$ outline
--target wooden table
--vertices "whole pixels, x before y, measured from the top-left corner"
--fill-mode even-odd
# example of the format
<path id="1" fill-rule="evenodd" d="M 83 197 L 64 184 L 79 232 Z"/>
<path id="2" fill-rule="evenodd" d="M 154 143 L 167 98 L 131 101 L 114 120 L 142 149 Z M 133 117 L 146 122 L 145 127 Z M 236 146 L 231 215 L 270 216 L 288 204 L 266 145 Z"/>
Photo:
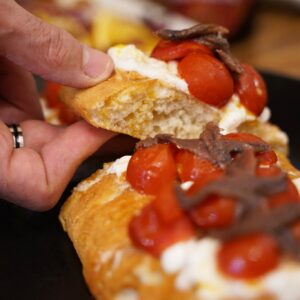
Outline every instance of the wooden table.
<path id="1" fill-rule="evenodd" d="M 254 18 L 251 31 L 248 36 L 232 45 L 232 51 L 242 62 L 246 62 L 255 66 L 260 69 L 300 79 L 300 11 L 280 7 L 260 6 L 256 12 Z"/>

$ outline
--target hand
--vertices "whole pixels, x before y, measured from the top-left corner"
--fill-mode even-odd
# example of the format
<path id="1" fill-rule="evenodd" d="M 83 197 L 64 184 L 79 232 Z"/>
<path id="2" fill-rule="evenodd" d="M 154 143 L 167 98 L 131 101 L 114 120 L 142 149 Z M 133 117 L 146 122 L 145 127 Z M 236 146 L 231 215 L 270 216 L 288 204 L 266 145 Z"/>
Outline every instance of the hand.
<path id="1" fill-rule="evenodd" d="M 113 69 L 112 61 L 106 54 L 82 45 L 67 33 L 51 25 L 46 24 L 22 8 L 12 0 L 0 0 L 0 146 L 0 198 L 7 200 L 27 208 L 41 211 L 49 209 L 55 205 L 79 165 L 109 139 L 114 135 L 104 130 L 94 128 L 83 121 L 78 122 L 66 128 L 59 127 L 50 125 L 44 122 L 34 81 L 30 72 L 52 81 L 79 88 L 91 86 L 109 77 Z M 12 136 L 6 124 L 19 123 L 22 128 L 26 147 L 14 150 Z"/>

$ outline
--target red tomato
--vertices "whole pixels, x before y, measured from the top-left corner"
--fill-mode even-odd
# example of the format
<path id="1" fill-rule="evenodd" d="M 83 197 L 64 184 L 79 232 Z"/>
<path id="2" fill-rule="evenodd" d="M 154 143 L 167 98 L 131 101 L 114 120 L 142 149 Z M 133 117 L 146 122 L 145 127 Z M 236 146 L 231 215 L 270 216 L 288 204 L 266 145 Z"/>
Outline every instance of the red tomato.
<path id="1" fill-rule="evenodd" d="M 166 61 L 175 60 L 180 59 L 186 56 L 187 54 L 198 51 L 205 53 L 209 55 L 214 56 L 213 52 L 206 46 L 199 43 L 191 40 L 183 41 L 179 41 L 160 40 L 157 45 L 154 49 L 151 55 L 154 58 Z"/>
<path id="2" fill-rule="evenodd" d="M 47 81 L 46 81 L 45 85 L 45 89 L 44 94 L 47 101 L 49 107 L 52 108 L 56 108 L 61 106 L 62 102 L 60 102 L 59 97 L 58 95 L 61 88 L 62 87 L 58 84 L 53 82 Z"/>
<path id="3" fill-rule="evenodd" d="M 192 195 L 196 193 L 203 188 L 203 187 L 211 182 L 216 180 L 220 178 L 224 173 L 225 172 L 221 169 L 219 169 L 214 172 L 206 174 L 206 175 L 201 177 L 194 182 L 194 183 L 188 191 L 188 195 Z"/>
<path id="4" fill-rule="evenodd" d="M 178 69 L 180 75 L 187 83 L 191 94 L 198 99 L 210 105 L 221 107 L 227 103 L 234 91 L 234 83 L 230 73 L 223 63 L 216 58 L 209 55 L 198 52 L 194 53 L 190 53 L 179 62 Z"/>
<path id="5" fill-rule="evenodd" d="M 219 267 L 225 274 L 235 278 L 248 279 L 256 278 L 263 275 L 273 269 L 278 265 L 279 257 L 279 251 L 278 246 L 272 237 L 265 234 L 253 234 L 241 237 L 240 237 L 224 243 L 218 254 L 218 261 Z"/>
<path id="6" fill-rule="evenodd" d="M 173 244 L 190 238 L 195 235 L 195 230 L 190 220 L 186 217 L 181 218 L 171 223 L 166 225 L 159 217 L 152 204 L 150 204 L 144 208 L 139 215 L 134 217 L 131 221 L 129 225 L 129 235 L 134 245 L 138 248 L 145 250 L 155 256 L 159 256 L 162 251 Z"/>
<path id="7" fill-rule="evenodd" d="M 298 221 L 297 222 L 293 224 L 292 229 L 292 233 L 296 239 L 300 242 L 300 220 Z"/>
<path id="8" fill-rule="evenodd" d="M 277 207 L 284 204 L 291 203 L 300 202 L 300 197 L 297 189 L 290 178 L 287 177 L 287 190 L 276 194 L 271 196 L 268 198 L 268 202 L 271 207 Z M 281 171 L 280 170 L 277 166 L 272 166 L 268 168 L 257 168 L 256 172 L 257 176 L 266 177 L 270 177 L 279 175 Z"/>
<path id="9" fill-rule="evenodd" d="M 190 211 L 190 215 L 195 224 L 204 229 L 213 228 L 219 228 L 228 226 L 232 224 L 234 220 L 235 214 L 235 210 L 236 204 L 234 199 L 227 197 L 211 196 L 198 206 Z"/>
<path id="10" fill-rule="evenodd" d="M 287 191 L 282 192 L 269 197 L 268 201 L 271 207 L 276 207 L 289 203 L 300 202 L 300 199 L 298 191 L 294 184 L 292 183 L 291 179 L 287 178 Z"/>
<path id="11" fill-rule="evenodd" d="M 246 106 L 249 110 L 257 116 L 261 114 L 263 110 L 266 105 L 268 96 L 267 95 L 267 91 L 265 83 L 262 77 L 249 65 L 242 64 L 244 71 L 241 75 L 236 83 L 235 89 L 240 98 L 241 103 Z"/>
<path id="12" fill-rule="evenodd" d="M 175 194 L 174 185 L 172 184 L 165 184 L 160 190 L 156 196 L 153 202 L 152 202 L 155 209 L 160 218 L 164 221 L 162 222 L 168 223 L 172 222 L 184 216 L 184 212 L 181 209 L 178 202 Z"/>
<path id="13" fill-rule="evenodd" d="M 211 173 L 215 172 L 220 169 L 217 167 L 208 160 L 204 159 L 193 153 L 187 150 L 181 150 L 176 154 L 175 159 L 179 176 L 182 182 L 189 181 L 195 181 L 204 176 Z"/>
<path id="14" fill-rule="evenodd" d="M 226 135 L 226 139 L 235 141 L 246 142 L 262 142 L 267 145 L 267 143 L 263 141 L 263 140 L 256 136 L 248 133 L 231 133 Z M 263 165 L 271 165 L 277 162 L 277 157 L 276 153 L 272 150 L 264 152 L 261 152 L 256 154 L 260 164 Z"/>
<path id="15" fill-rule="evenodd" d="M 167 144 L 158 144 L 151 147 L 138 149 L 133 155 L 129 162 L 127 173 L 127 179 L 134 188 L 140 192 L 145 192 L 143 193 L 154 195 L 158 192 L 160 188 L 166 184 L 173 182 L 177 175 L 177 172 L 175 162 L 173 155 L 173 149 L 171 145 Z"/>

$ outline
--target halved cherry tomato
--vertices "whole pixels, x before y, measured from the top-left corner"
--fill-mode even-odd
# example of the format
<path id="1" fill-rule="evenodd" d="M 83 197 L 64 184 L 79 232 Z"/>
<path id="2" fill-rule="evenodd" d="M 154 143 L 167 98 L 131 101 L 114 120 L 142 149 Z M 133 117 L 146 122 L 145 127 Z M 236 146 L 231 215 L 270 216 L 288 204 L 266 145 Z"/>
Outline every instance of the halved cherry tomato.
<path id="1" fill-rule="evenodd" d="M 180 59 L 186 56 L 187 54 L 198 51 L 205 53 L 209 55 L 214 56 L 213 52 L 206 46 L 199 43 L 191 40 L 183 41 L 179 41 L 160 40 L 154 49 L 151 55 L 151 57 L 166 61 L 175 60 Z"/>
<path id="2" fill-rule="evenodd" d="M 202 203 L 197 207 L 191 210 L 189 214 L 191 218 L 197 226 L 204 229 L 213 228 L 220 228 L 228 226 L 233 223 L 235 214 L 236 202 L 234 199 L 228 197 L 216 196 L 211 196 Z"/>
<path id="3" fill-rule="evenodd" d="M 269 197 L 268 202 L 269 203 L 271 207 L 277 207 L 285 204 L 290 203 L 300 202 L 300 199 L 298 191 L 294 184 L 292 182 L 290 178 L 287 178 L 287 191 L 282 192 Z"/>
<path id="4" fill-rule="evenodd" d="M 225 136 L 228 140 L 244 142 L 261 142 L 267 145 L 267 143 L 263 141 L 263 140 L 256 136 L 248 133 L 230 133 Z M 276 153 L 273 150 L 262 152 L 255 154 L 258 159 L 260 164 L 263 165 L 271 165 L 277 162 L 278 159 Z"/>
<path id="5" fill-rule="evenodd" d="M 61 85 L 58 84 L 47 80 L 45 84 L 44 95 L 50 108 L 56 108 L 61 107 L 61 103 L 58 95 L 61 88 Z"/>
<path id="6" fill-rule="evenodd" d="M 220 169 L 208 160 L 201 157 L 187 150 L 181 150 L 176 154 L 175 159 L 179 176 L 182 182 L 189 181 L 195 181 L 202 177 L 214 172 Z"/>
<path id="7" fill-rule="evenodd" d="M 272 237 L 265 234 L 252 234 L 242 237 L 236 238 L 223 244 L 217 256 L 219 268 L 220 268 L 222 272 L 231 277 L 243 279 L 249 279 L 256 278 L 275 268 L 278 264 L 279 260 L 279 249 L 277 243 Z"/>
<path id="8" fill-rule="evenodd" d="M 195 230 L 193 225 L 191 221 L 185 216 L 169 224 L 165 224 L 159 217 L 157 213 L 152 204 L 149 204 L 142 210 L 140 214 L 134 217 L 131 221 L 129 225 L 129 235 L 134 245 L 139 248 L 145 250 L 155 256 L 159 256 L 161 252 L 169 246 L 173 245 L 174 243 L 188 239 L 195 235 Z"/>
<path id="9" fill-rule="evenodd" d="M 173 184 L 165 184 L 160 190 L 157 194 L 155 198 L 152 203 L 156 211 L 159 216 L 163 221 L 163 222 L 168 223 L 172 222 L 184 216 L 184 213 L 179 205 L 179 204 L 176 197 L 174 186 Z"/>
<path id="10" fill-rule="evenodd" d="M 287 182 L 287 190 L 276 194 L 271 196 L 268 198 L 268 202 L 269 206 L 273 208 L 282 205 L 289 203 L 291 203 L 300 202 L 300 197 L 297 189 L 290 178 L 288 177 L 286 178 Z M 279 175 L 281 171 L 280 170 L 277 166 L 271 166 L 267 168 L 263 167 L 265 168 L 258 167 L 256 171 L 257 176 L 266 177 L 270 177 Z"/>
<path id="11" fill-rule="evenodd" d="M 241 75 L 236 83 L 235 87 L 236 91 L 239 96 L 241 103 L 246 106 L 249 110 L 257 116 L 261 114 L 263 110 L 266 105 L 268 96 L 267 95 L 267 91 L 265 83 L 263 79 L 257 71 L 252 67 L 246 64 L 242 65 L 244 71 Z"/>
<path id="12" fill-rule="evenodd" d="M 300 220 L 298 221 L 293 224 L 291 230 L 292 228 L 292 233 L 295 238 L 300 242 Z"/>
<path id="13" fill-rule="evenodd" d="M 134 188 L 140 192 L 145 192 L 143 193 L 154 195 L 158 192 L 160 188 L 166 184 L 173 182 L 177 175 L 177 171 L 173 154 L 173 149 L 172 145 L 168 144 L 158 144 L 148 148 L 141 148 L 136 151 L 133 155 L 129 162 L 127 173 L 127 179 Z"/>
<path id="14" fill-rule="evenodd" d="M 198 52 L 191 53 L 186 56 L 178 63 L 178 70 L 180 75 L 187 83 L 191 94 L 199 100 L 216 107 L 221 107 L 225 105 L 231 97 L 234 91 L 234 83 L 230 73 L 223 63 L 216 58 L 209 55 Z"/>
<path id="15" fill-rule="evenodd" d="M 225 172 L 221 169 L 218 169 L 214 172 L 208 173 L 204 176 L 202 176 L 195 181 L 194 183 L 187 192 L 188 195 L 192 195 L 196 193 L 201 190 L 204 186 L 222 177 L 224 173 Z"/>

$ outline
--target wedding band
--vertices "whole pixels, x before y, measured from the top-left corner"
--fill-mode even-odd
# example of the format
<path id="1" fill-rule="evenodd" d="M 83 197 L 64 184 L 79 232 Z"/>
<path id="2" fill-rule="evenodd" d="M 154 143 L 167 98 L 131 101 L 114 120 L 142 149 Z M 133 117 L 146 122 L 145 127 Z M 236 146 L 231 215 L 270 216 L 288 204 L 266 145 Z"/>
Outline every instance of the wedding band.
<path id="1" fill-rule="evenodd" d="M 14 148 L 23 148 L 24 146 L 24 139 L 22 130 L 20 125 L 14 124 L 10 125 L 8 125 L 8 129 L 9 128 L 13 138 Z"/>

